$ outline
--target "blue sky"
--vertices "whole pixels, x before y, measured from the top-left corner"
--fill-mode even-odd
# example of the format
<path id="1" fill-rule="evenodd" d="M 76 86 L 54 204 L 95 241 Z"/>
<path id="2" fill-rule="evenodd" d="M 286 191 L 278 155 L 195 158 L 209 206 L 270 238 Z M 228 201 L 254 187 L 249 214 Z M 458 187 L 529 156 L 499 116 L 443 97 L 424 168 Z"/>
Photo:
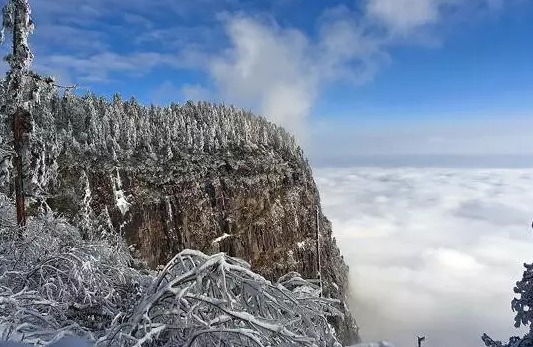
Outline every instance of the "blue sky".
<path id="1" fill-rule="evenodd" d="M 191 98 L 223 101 L 251 109 L 284 126 L 296 135 L 316 163 L 325 163 L 333 152 L 349 163 L 364 155 L 469 155 L 476 156 L 507 155 L 533 155 L 533 141 L 526 130 L 533 125 L 533 48 L 531 37 L 533 30 L 533 0 L 371 0 L 355 1 L 297 0 L 252 1 L 238 0 L 53 0 L 32 0 L 36 31 L 30 40 L 36 56 L 34 67 L 38 71 L 59 76 L 63 83 L 78 83 L 85 90 L 107 95 L 118 92 L 125 98 L 135 95 L 141 102 L 162 104 Z"/>

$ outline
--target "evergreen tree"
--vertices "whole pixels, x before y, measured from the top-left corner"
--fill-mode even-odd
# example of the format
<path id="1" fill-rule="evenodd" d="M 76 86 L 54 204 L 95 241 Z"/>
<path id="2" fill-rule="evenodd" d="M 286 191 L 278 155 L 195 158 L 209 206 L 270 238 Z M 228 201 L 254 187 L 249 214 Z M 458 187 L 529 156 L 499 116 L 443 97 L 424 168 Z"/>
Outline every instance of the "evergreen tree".
<path id="1" fill-rule="evenodd" d="M 533 307 L 533 264 L 524 264 L 525 269 L 522 279 L 516 283 L 514 290 L 514 294 L 519 294 L 519 298 L 514 298 L 511 303 L 512 310 L 516 312 L 515 321 L 515 327 L 518 328 L 523 325 L 524 326 L 529 327 L 529 332 L 521 338 L 516 336 L 509 338 L 509 342 L 505 344 L 499 341 L 493 341 L 486 333 L 481 337 L 487 347 L 533 347 L 533 327 L 531 323 L 533 322 L 533 312 L 531 308 Z"/>

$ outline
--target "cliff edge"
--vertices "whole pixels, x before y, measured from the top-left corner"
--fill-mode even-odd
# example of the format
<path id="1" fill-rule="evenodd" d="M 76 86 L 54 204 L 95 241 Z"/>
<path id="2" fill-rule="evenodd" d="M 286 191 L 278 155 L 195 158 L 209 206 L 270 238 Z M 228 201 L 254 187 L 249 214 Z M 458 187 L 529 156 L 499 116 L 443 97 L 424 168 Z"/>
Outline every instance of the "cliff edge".
<path id="1" fill-rule="evenodd" d="M 66 216 L 91 238 L 90 229 L 100 233 L 119 232 L 123 234 L 137 256 L 144 258 L 153 269 L 187 247 L 209 253 L 222 251 L 250 262 L 254 270 L 273 281 L 289 272 L 296 271 L 306 278 L 317 278 L 320 265 L 325 295 L 346 301 L 348 290 L 348 269 L 332 236 L 331 225 L 321 210 L 319 193 L 313 179 L 310 166 L 291 135 L 264 119 L 229 106 L 200 103 L 173 104 L 167 107 L 143 107 L 134 100 L 123 101 L 118 95 L 110 102 L 93 95 L 82 97 L 67 94 L 63 98 L 50 91 L 41 94 L 39 102 L 31 107 L 33 130 L 26 139 L 26 165 L 25 190 L 30 199 L 29 214 L 38 209 L 51 209 Z M 344 343 L 353 343 L 359 340 L 355 322 L 346 306 L 346 320 L 332 323 Z M 9 178 L 9 155 L 4 153 L 0 167 L 4 181 L 2 189 L 7 192 L 12 191 Z M 3 114 L 4 121 L 0 133 L 5 149 L 11 136 Z"/>

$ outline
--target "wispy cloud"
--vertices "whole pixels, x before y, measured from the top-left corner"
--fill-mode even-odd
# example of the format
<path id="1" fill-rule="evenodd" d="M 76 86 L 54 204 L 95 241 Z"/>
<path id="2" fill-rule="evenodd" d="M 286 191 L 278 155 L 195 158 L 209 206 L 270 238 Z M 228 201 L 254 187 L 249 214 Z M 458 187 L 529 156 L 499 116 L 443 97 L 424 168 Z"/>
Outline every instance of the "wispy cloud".
<path id="1" fill-rule="evenodd" d="M 532 236 L 530 227 L 532 215 L 529 207 L 533 202 L 533 170 L 516 170 L 382 169 L 326 169 L 315 171 L 326 215 L 332 220 L 334 234 L 351 269 L 355 313 L 364 339 L 369 340 L 389 339 L 401 347 L 414 345 L 413 340 L 418 333 L 428 335 L 428 343 L 435 347 L 467 347 L 481 345 L 480 336 L 484 331 L 502 339 L 522 333 L 513 328 L 513 314 L 510 309 L 513 284 L 521 277 L 522 263 L 531 261 Z"/>
<path id="2" fill-rule="evenodd" d="M 391 32 L 406 34 L 417 28 L 438 22 L 441 16 L 441 8 L 448 3 L 455 3 L 459 0 L 368 0 L 366 9 L 369 17 L 382 22 Z"/>
<path id="3" fill-rule="evenodd" d="M 428 29 L 431 25 L 435 25 L 461 12 L 465 12 L 474 15 L 476 11 L 496 10 L 501 9 L 504 5 L 504 1 L 498 0 L 366 0 L 366 7 L 367 17 L 371 20 L 379 22 L 388 31 L 391 36 L 395 36 L 416 35 L 421 28 Z M 509 0 L 507 3 L 515 2 L 517 0 Z"/>
<path id="4" fill-rule="evenodd" d="M 175 25 L 164 28 L 154 28 L 143 31 L 139 36 L 135 37 L 134 43 L 139 46 L 148 45 L 152 47 L 158 46 L 162 47 L 166 50 L 192 50 L 201 48 L 202 52 L 206 53 L 217 48 L 217 40 L 220 40 L 222 35 L 218 30 L 220 25 L 216 22 L 216 28 L 213 28 L 214 25 L 197 25 L 193 26 Z"/>
<path id="5" fill-rule="evenodd" d="M 495 0 L 378 0 L 367 0 L 354 7 L 343 5 L 324 9 L 311 26 L 306 28 L 290 27 L 275 18 L 277 14 L 293 5 L 291 1 L 282 0 L 273 2 L 245 2 L 238 0 L 215 1 L 211 0 L 191 1 L 156 0 L 147 5 L 146 1 L 94 0 L 66 1 L 34 0 L 33 5 L 37 29 L 32 41 L 36 51 L 36 67 L 44 72 L 64 70 L 75 82 L 90 83 L 107 83 L 113 75 L 146 76 L 159 67 L 163 67 L 171 73 L 186 69 L 201 71 L 211 80 L 203 88 L 212 87 L 210 94 L 253 110 L 286 127 L 302 140 L 309 134 L 307 120 L 323 90 L 338 82 L 363 83 L 370 81 L 390 59 L 388 52 L 397 44 L 409 42 L 409 37 L 429 37 L 423 33 L 445 22 L 449 15 L 484 4 L 496 8 Z M 169 79 L 165 75 L 161 84 Z"/>
<path id="6" fill-rule="evenodd" d="M 176 55 L 156 53 L 157 52 L 144 52 L 128 54 L 118 54 L 109 52 L 82 57 L 78 57 L 66 54 L 49 56 L 44 64 L 38 65 L 42 70 L 53 70 L 59 67 L 76 73 L 77 80 L 83 81 L 100 82 L 104 82 L 108 81 L 110 77 L 110 73 L 124 73 L 135 76 L 145 75 L 156 67 L 164 66 L 176 68 L 187 67 L 191 64 L 196 64 L 192 60 L 184 59 Z"/>
<path id="7" fill-rule="evenodd" d="M 211 91 L 205 88 L 199 84 L 185 84 L 181 86 L 180 90 L 185 100 L 201 101 L 202 100 L 213 101 L 215 97 L 213 95 Z"/>
<path id="8" fill-rule="evenodd" d="M 371 79 L 381 63 L 386 61 L 386 54 L 382 48 L 380 39 L 364 32 L 364 28 L 360 27 L 354 13 L 345 7 L 339 7 L 325 12 L 319 22 L 319 35 L 315 39 L 297 28 L 283 28 L 272 18 L 267 19 L 238 15 L 227 15 L 224 20 L 225 29 L 230 41 L 229 47 L 213 58 L 209 67 L 209 71 L 214 80 L 217 91 L 225 99 L 250 107 L 296 134 L 302 142 L 306 133 L 306 119 L 322 89 L 329 83 L 341 80 L 347 80 L 351 82 L 363 82 Z"/>
<path id="9" fill-rule="evenodd" d="M 367 0 L 362 8 L 354 9 L 343 5 L 326 9 L 316 21 L 317 35 L 293 27 L 282 27 L 274 18 L 237 14 L 224 16 L 224 28 L 229 41 L 229 46 L 216 55 L 207 69 L 215 82 L 216 91 L 224 98 L 252 108 L 296 134 L 302 142 L 309 133 L 307 120 L 323 90 L 338 82 L 361 83 L 371 81 L 384 65 L 390 62 L 389 51 L 398 45 L 409 43 L 435 44 L 434 29 L 446 21 L 450 13 L 483 9 L 491 1 L 475 0 L 476 4 L 462 0 Z"/>

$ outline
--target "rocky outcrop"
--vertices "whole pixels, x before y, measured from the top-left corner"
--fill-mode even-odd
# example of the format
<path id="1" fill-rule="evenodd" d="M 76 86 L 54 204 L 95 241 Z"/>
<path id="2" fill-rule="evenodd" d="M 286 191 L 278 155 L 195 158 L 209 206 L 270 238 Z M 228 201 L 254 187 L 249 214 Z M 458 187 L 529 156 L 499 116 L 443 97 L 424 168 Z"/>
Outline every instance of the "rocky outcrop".
<path id="1" fill-rule="evenodd" d="M 320 262 L 325 294 L 345 301 L 348 290 L 348 269 L 332 237 L 331 225 L 321 211 L 319 194 L 308 163 L 290 135 L 262 119 L 230 107 L 206 104 L 173 105 L 168 108 L 143 108 L 133 101 L 123 102 L 116 96 L 111 104 L 92 96 L 81 98 L 70 96 L 62 98 L 52 95 L 49 100 L 34 109 L 36 132 L 32 137 L 32 177 L 27 179 L 36 206 L 44 205 L 65 215 L 89 235 L 92 229 L 103 233 L 115 231 L 123 234 L 138 256 L 144 258 L 154 268 L 185 248 L 197 249 L 208 253 L 223 252 L 248 260 L 256 271 L 272 281 L 293 270 L 308 278 L 316 278 L 318 273 L 317 228 L 319 233 Z M 332 322 L 345 342 L 358 341 L 357 328 L 347 309 L 344 322 Z"/>

